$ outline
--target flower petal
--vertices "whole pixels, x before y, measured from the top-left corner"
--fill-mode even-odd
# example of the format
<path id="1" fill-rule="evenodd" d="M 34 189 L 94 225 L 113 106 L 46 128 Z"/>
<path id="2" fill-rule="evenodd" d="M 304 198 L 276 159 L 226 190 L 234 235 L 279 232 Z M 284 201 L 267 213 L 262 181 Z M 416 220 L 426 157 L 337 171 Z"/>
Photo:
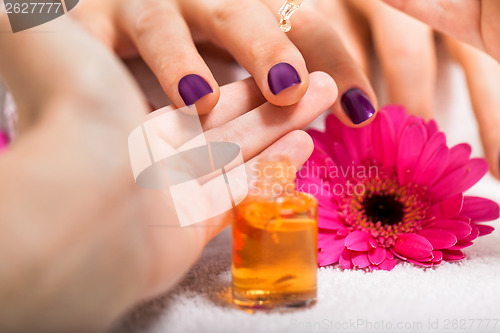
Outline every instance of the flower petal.
<path id="1" fill-rule="evenodd" d="M 386 112 L 379 112 L 373 123 L 372 136 L 373 156 L 375 163 L 379 163 L 388 168 L 394 168 L 396 153 L 395 134 L 390 117 Z"/>
<path id="2" fill-rule="evenodd" d="M 453 246 L 448 248 L 448 250 L 460 250 L 470 246 L 473 245 L 473 242 L 467 241 L 461 241 L 459 242 Z"/>
<path id="3" fill-rule="evenodd" d="M 490 234 L 494 231 L 494 228 L 488 225 L 475 224 L 477 225 L 474 225 L 478 228 L 479 232 L 479 236 L 482 236 Z"/>
<path id="4" fill-rule="evenodd" d="M 368 256 L 366 252 L 355 252 L 352 256 L 351 260 L 353 265 L 360 268 L 364 268 L 370 266 L 371 262 L 369 261 Z"/>
<path id="5" fill-rule="evenodd" d="M 340 256 L 345 247 L 344 242 L 344 238 L 339 240 L 335 240 L 328 243 L 324 245 L 318 253 L 318 263 L 320 266 L 324 266 L 328 265 L 333 264 L 339 261 Z"/>
<path id="6" fill-rule="evenodd" d="M 499 205 L 495 202 L 491 200 L 484 198 L 472 196 L 464 196 L 464 202 L 463 207 L 459 215 L 470 217 L 472 222 L 481 222 L 495 220 L 500 217 L 500 209 Z"/>
<path id="7" fill-rule="evenodd" d="M 436 149 L 428 158 L 424 163 L 419 161 L 419 165 L 416 167 L 414 176 L 413 177 L 414 182 L 418 184 L 429 185 L 433 183 L 435 179 L 437 179 L 441 176 L 445 169 L 449 154 L 449 149 L 443 144 Z"/>
<path id="8" fill-rule="evenodd" d="M 339 214 L 338 212 L 327 209 L 319 209 L 318 216 L 318 227 L 323 229 L 336 230 L 345 227 L 341 220 L 340 219 Z"/>
<path id="9" fill-rule="evenodd" d="M 353 267 L 353 265 L 351 259 L 351 255 L 352 251 L 351 251 L 346 248 L 345 248 L 341 254 L 340 258 L 339 259 L 339 265 L 344 269 L 352 269 Z"/>
<path id="10" fill-rule="evenodd" d="M 432 225 L 427 226 L 430 228 L 441 229 L 449 231 L 455 234 L 458 240 L 460 240 L 470 235 L 472 231 L 472 228 L 470 224 L 466 222 L 458 220 L 434 220 Z"/>
<path id="11" fill-rule="evenodd" d="M 427 239 L 422 236 L 416 234 L 408 233 L 399 235 L 393 247 L 392 247 L 395 252 L 401 255 L 406 258 L 413 259 L 422 259 L 430 257 L 432 254 L 433 246 Z"/>
<path id="12" fill-rule="evenodd" d="M 427 130 L 429 138 L 430 137 L 431 137 L 436 133 L 439 131 L 438 128 L 436 121 L 433 119 L 430 119 L 426 125 Z"/>
<path id="13" fill-rule="evenodd" d="M 361 162 L 370 161 L 373 155 L 372 134 L 372 126 L 364 126 L 356 129 L 357 133 L 354 142 L 356 142 Z"/>
<path id="14" fill-rule="evenodd" d="M 372 264 L 378 265 L 384 261 L 386 257 L 387 253 L 387 251 L 385 248 L 377 247 L 368 251 L 368 258 Z"/>
<path id="15" fill-rule="evenodd" d="M 386 259 L 381 263 L 377 266 L 379 267 L 383 270 L 390 271 L 396 266 L 397 262 L 397 261 L 393 256 L 392 258 L 386 257 Z"/>
<path id="16" fill-rule="evenodd" d="M 373 244 L 373 240 L 370 235 L 366 232 L 357 230 L 359 231 L 354 231 L 352 232 L 346 237 L 345 242 L 346 248 L 347 248 L 354 251 L 367 251 L 374 247 L 372 244 Z"/>
<path id="17" fill-rule="evenodd" d="M 396 140 L 400 137 L 400 132 L 403 127 L 404 123 L 406 122 L 409 117 L 408 113 L 404 106 L 398 105 L 388 105 L 384 106 L 378 114 L 377 117 L 379 117 L 381 113 L 387 113 L 387 114 L 391 120 L 393 127 Z"/>
<path id="18" fill-rule="evenodd" d="M 467 174 L 467 170 L 464 166 L 449 173 L 445 172 L 443 173 L 443 177 L 439 178 L 437 182 L 435 182 L 429 190 L 429 194 L 431 194 L 433 198 L 438 199 L 442 199 L 447 198 L 456 194 L 460 192 L 460 184 Z"/>
<path id="19" fill-rule="evenodd" d="M 431 267 L 433 265 L 432 260 L 418 261 L 419 260 L 408 259 L 408 263 L 409 262 L 415 265 L 426 267 Z"/>
<path id="20" fill-rule="evenodd" d="M 466 164 L 469 159 L 472 149 L 470 145 L 466 143 L 462 143 L 455 146 L 450 149 L 450 151 L 447 168 L 445 170 L 444 174 L 447 174 Z"/>
<path id="21" fill-rule="evenodd" d="M 441 262 L 443 258 L 443 256 L 442 251 L 438 250 L 433 250 L 432 253 L 434 258 L 431 260 L 433 264 L 436 264 Z"/>
<path id="22" fill-rule="evenodd" d="M 452 261 L 456 261 L 464 259 L 466 257 L 464 253 L 462 251 L 458 250 L 443 250 L 443 260 Z"/>
<path id="23" fill-rule="evenodd" d="M 423 125 L 417 122 L 412 122 L 405 128 L 403 130 L 399 144 L 397 156 L 397 167 L 398 179 L 401 186 L 407 183 L 411 180 L 416 167 L 417 162 L 419 158 L 426 140 L 426 131 Z"/>
<path id="24" fill-rule="evenodd" d="M 443 249 L 451 247 L 457 243 L 457 238 L 452 232 L 440 229 L 422 229 L 417 234 L 426 238 L 432 245 L 434 249 Z"/>
<path id="25" fill-rule="evenodd" d="M 332 114 L 328 116 L 327 117 L 325 121 L 325 131 L 326 135 L 330 138 L 329 142 L 342 142 L 341 130 L 345 125 L 334 115 Z"/>
<path id="26" fill-rule="evenodd" d="M 444 219 L 451 218 L 455 217 L 461 212 L 464 199 L 463 194 L 460 193 L 456 195 L 448 198 L 431 206 L 428 212 L 428 216 L 432 216 L 438 218 Z"/>
<path id="27" fill-rule="evenodd" d="M 462 192 L 468 189 L 478 182 L 488 171 L 489 167 L 486 159 L 482 158 L 473 158 L 468 162 L 466 167 L 467 171 L 466 175 L 461 184 L 459 191 Z"/>

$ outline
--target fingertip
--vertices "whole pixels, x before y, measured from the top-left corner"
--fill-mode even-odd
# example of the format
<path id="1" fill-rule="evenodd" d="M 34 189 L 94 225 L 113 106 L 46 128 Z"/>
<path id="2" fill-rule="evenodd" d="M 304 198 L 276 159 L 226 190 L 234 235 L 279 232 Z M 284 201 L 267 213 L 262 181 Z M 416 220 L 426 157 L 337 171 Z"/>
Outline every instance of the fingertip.
<path id="1" fill-rule="evenodd" d="M 321 94 L 327 98 L 325 102 L 330 106 L 334 104 L 337 101 L 339 92 L 338 87 L 336 82 L 330 75 L 325 72 L 318 71 L 310 74 L 310 79 L 311 81 L 309 90 L 318 90 Z"/>
<path id="2" fill-rule="evenodd" d="M 263 85 L 263 94 L 270 103 L 279 106 L 287 106 L 295 104 L 304 96 L 308 89 L 309 83 L 309 75 L 305 67 L 306 66 L 293 66 L 285 61 L 272 66 L 268 72 L 267 77 L 267 84 Z M 300 67 L 297 71 L 296 67 Z"/>
<path id="3" fill-rule="evenodd" d="M 198 115 L 203 115 L 208 113 L 212 110 L 214 109 L 218 102 L 220 97 L 220 89 L 218 85 L 216 85 L 213 90 L 213 92 L 206 95 L 202 97 L 194 103 L 194 106 L 195 104 Z"/>
<path id="4" fill-rule="evenodd" d="M 339 102 L 334 109 L 334 112 L 341 122 L 347 126 L 355 128 L 366 126 L 374 120 L 377 112 L 377 104 L 373 102 L 371 98 L 364 91 L 356 87 L 343 92 Z"/>

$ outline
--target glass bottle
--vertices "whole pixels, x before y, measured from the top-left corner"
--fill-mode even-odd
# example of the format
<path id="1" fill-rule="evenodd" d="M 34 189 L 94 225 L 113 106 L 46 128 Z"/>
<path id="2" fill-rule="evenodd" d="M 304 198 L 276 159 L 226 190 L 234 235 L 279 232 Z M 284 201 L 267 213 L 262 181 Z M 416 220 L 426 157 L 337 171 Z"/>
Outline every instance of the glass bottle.
<path id="1" fill-rule="evenodd" d="M 295 168 L 286 157 L 280 156 L 271 160 L 261 160 L 255 170 L 255 183 L 246 199 L 234 209 L 235 217 L 232 227 L 232 284 L 233 302 L 238 306 L 255 309 L 269 309 L 286 306 L 305 306 L 315 301 L 317 292 L 317 200 L 310 195 L 295 191 Z"/>

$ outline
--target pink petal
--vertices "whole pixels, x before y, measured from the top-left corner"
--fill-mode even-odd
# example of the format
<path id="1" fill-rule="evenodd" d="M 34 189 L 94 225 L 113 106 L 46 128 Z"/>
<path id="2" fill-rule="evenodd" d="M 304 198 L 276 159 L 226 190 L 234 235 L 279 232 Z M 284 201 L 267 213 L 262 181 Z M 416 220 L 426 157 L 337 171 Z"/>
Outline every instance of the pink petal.
<path id="1" fill-rule="evenodd" d="M 460 184 L 467 174 L 467 170 L 464 166 L 449 173 L 445 171 L 442 177 L 437 180 L 432 186 L 429 191 L 433 198 L 439 199 L 443 198 L 447 198 L 460 192 Z"/>
<path id="2" fill-rule="evenodd" d="M 443 250 L 443 260 L 451 261 L 455 261 L 464 259 L 466 257 L 464 253 L 462 251 L 458 250 Z"/>
<path id="3" fill-rule="evenodd" d="M 429 138 L 422 151 L 422 153 L 419 159 L 419 164 L 422 166 L 428 163 L 428 162 L 437 150 L 442 146 L 446 146 L 446 139 L 445 135 L 441 132 L 437 132 Z"/>
<path id="4" fill-rule="evenodd" d="M 472 224 L 470 224 L 471 228 L 471 233 L 467 236 L 466 237 L 459 240 L 457 244 L 457 245 L 462 242 L 471 242 L 479 237 L 479 230 L 476 225 Z"/>
<path id="5" fill-rule="evenodd" d="M 463 201 L 463 194 L 459 193 L 459 194 L 448 198 L 431 206 L 427 215 L 439 218 L 444 218 L 444 219 L 456 217 L 462 209 Z"/>
<path id="6" fill-rule="evenodd" d="M 465 179 L 462 180 L 460 188 L 460 192 L 467 190 L 480 180 L 488 171 L 489 167 L 487 161 L 483 158 L 474 158 L 469 161 L 466 167 L 467 169 L 467 173 Z"/>
<path id="7" fill-rule="evenodd" d="M 338 212 L 329 210 L 330 209 L 319 209 L 318 218 L 318 227 L 323 229 L 336 230 L 345 227 L 343 223 L 341 221 Z"/>
<path id="8" fill-rule="evenodd" d="M 351 251 L 346 248 L 345 248 L 341 254 L 340 258 L 339 259 L 339 265 L 344 269 L 352 269 L 353 267 L 353 265 L 351 259 L 351 255 L 352 251 Z"/>
<path id="9" fill-rule="evenodd" d="M 318 238 L 318 247 L 322 247 L 330 242 L 339 240 L 339 237 L 336 233 L 335 231 L 330 230 L 320 229 L 318 233 L 317 240 Z M 343 237 L 340 237 L 341 238 L 343 239 Z"/>
<path id="10" fill-rule="evenodd" d="M 392 122 L 394 131 L 395 137 L 399 139 L 401 130 L 404 123 L 408 120 L 409 116 L 404 106 L 398 105 L 388 105 L 384 106 L 378 114 L 377 117 L 382 113 L 387 113 Z"/>
<path id="11" fill-rule="evenodd" d="M 357 230 L 359 231 L 354 231 L 352 232 L 348 235 L 347 236 L 345 240 L 345 244 L 346 248 L 347 248 L 354 251 L 367 251 L 374 247 L 373 243 L 373 239 L 371 237 L 367 232 L 361 231 Z"/>
<path id="12" fill-rule="evenodd" d="M 421 153 L 426 139 L 426 134 L 425 129 L 421 124 L 415 123 L 410 123 L 403 131 L 401 135 L 401 139 L 399 143 L 397 159 L 397 165 L 398 179 L 400 184 L 403 185 L 412 179 L 413 174 L 415 170 L 416 164 Z"/>
<path id="13" fill-rule="evenodd" d="M 366 161 L 370 161 L 373 155 L 372 126 L 365 126 L 357 129 L 356 139 L 354 141 L 357 145 L 357 149 L 359 152 L 360 159 L 362 163 Z"/>
<path id="14" fill-rule="evenodd" d="M 311 129 L 306 132 L 311 136 L 311 137 L 313 141 L 315 149 L 320 149 L 325 153 L 326 153 L 332 150 L 331 149 L 328 144 L 331 140 L 328 140 L 328 136 L 324 133 L 314 129 Z"/>
<path id="15" fill-rule="evenodd" d="M 345 247 L 344 244 L 344 240 L 332 241 L 321 248 L 321 249 L 318 253 L 318 262 L 320 266 L 324 266 L 332 264 L 338 262 L 341 254 Z"/>
<path id="16" fill-rule="evenodd" d="M 456 236 L 458 240 L 462 239 L 470 235 L 472 231 L 472 227 L 469 223 L 458 220 L 437 220 L 433 221 L 432 225 L 429 225 L 429 228 L 446 230 L 452 232 Z"/>
<path id="17" fill-rule="evenodd" d="M 433 119 L 431 119 L 426 125 L 427 130 L 429 138 L 430 136 L 431 138 L 434 134 L 438 132 L 438 127 L 436 121 Z"/>
<path id="18" fill-rule="evenodd" d="M 383 270 L 390 271 L 396 266 L 397 262 L 398 261 L 394 258 L 392 258 L 386 257 L 386 258 L 383 262 L 378 265 L 379 268 Z"/>
<path id="19" fill-rule="evenodd" d="M 373 123 L 372 137 L 373 157 L 376 163 L 379 163 L 383 166 L 390 168 L 394 167 L 396 153 L 395 134 L 390 117 L 386 112 L 379 112 Z"/>
<path id="20" fill-rule="evenodd" d="M 499 205 L 495 202 L 491 200 L 484 198 L 472 196 L 464 196 L 464 202 L 463 207 L 460 214 L 465 216 L 470 217 L 472 222 L 481 222 L 495 220 L 499 217 L 500 213 L 500 209 Z"/>
<path id="21" fill-rule="evenodd" d="M 343 139 L 341 135 L 341 129 L 346 126 L 334 115 L 332 114 L 326 118 L 325 123 L 325 132 L 328 136 L 330 138 L 329 142 L 342 142 Z"/>
<path id="22" fill-rule="evenodd" d="M 345 126 L 341 126 L 341 133 L 342 139 L 341 143 L 349 157 L 350 161 L 353 161 L 357 166 L 360 162 L 360 155 L 358 150 L 357 143 L 356 143 L 359 139 L 357 135 L 357 129 Z"/>
<path id="23" fill-rule="evenodd" d="M 455 245 L 447 249 L 450 250 L 460 250 L 462 249 L 470 246 L 473 245 L 473 242 L 467 241 L 460 241 Z"/>
<path id="24" fill-rule="evenodd" d="M 393 248 L 394 251 L 399 254 L 406 258 L 413 259 L 423 259 L 431 256 L 431 253 L 433 249 L 432 244 L 425 238 L 419 235 L 410 233 L 399 234 Z"/>
<path id="25" fill-rule="evenodd" d="M 442 261 L 443 257 L 442 251 L 438 250 L 433 250 L 432 253 L 434 258 L 431 260 L 433 264 L 434 263 L 440 263 Z"/>
<path id="26" fill-rule="evenodd" d="M 465 143 L 463 143 L 455 146 L 450 149 L 450 153 L 447 167 L 445 170 L 445 174 L 447 174 L 466 164 L 468 162 L 471 152 L 471 146 Z"/>
<path id="27" fill-rule="evenodd" d="M 336 142 L 333 145 L 334 156 L 334 160 L 336 164 L 339 168 L 339 170 L 338 174 L 343 175 L 341 174 L 345 173 L 347 178 L 349 178 L 349 171 L 353 166 L 353 161 L 345 149 L 340 143 Z"/>
<path id="28" fill-rule="evenodd" d="M 431 267 L 433 265 L 432 261 L 427 261 L 429 260 L 424 261 L 420 261 L 411 259 L 408 259 L 408 263 L 409 262 L 415 265 L 426 267 Z"/>
<path id="29" fill-rule="evenodd" d="M 457 238 L 452 232 L 440 229 L 422 229 L 417 234 L 426 238 L 432 245 L 434 249 L 444 249 L 454 245 L 457 243 Z"/>
<path id="30" fill-rule="evenodd" d="M 477 229 L 478 227 L 479 232 L 479 236 L 482 236 L 490 234 L 494 231 L 494 228 L 488 225 L 486 225 L 476 224 Z"/>
<path id="31" fill-rule="evenodd" d="M 441 176 L 445 169 L 449 154 L 449 149 L 445 145 L 441 145 L 433 153 L 428 159 L 425 164 L 417 166 L 413 179 L 415 183 L 425 185 L 430 185 L 437 179 Z"/>
<path id="32" fill-rule="evenodd" d="M 372 249 L 368 251 L 368 257 L 371 263 L 375 265 L 377 265 L 381 263 L 385 260 L 387 254 L 387 250 L 385 248 L 377 247 Z"/>
<path id="33" fill-rule="evenodd" d="M 351 260 L 353 265 L 360 268 L 364 268 L 370 266 L 370 261 L 368 260 L 368 256 L 366 252 L 358 252 L 353 254 Z"/>

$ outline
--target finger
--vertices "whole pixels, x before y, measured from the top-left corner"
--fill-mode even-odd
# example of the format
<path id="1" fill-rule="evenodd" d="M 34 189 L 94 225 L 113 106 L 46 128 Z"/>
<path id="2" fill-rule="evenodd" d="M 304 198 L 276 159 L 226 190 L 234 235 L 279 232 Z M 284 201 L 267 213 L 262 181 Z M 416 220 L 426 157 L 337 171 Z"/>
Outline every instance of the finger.
<path id="1" fill-rule="evenodd" d="M 437 30 L 449 34 L 474 46 L 484 50 L 485 49 L 480 30 L 481 22 L 481 1 L 458 0 L 382 0 L 390 5 L 416 18 L 417 19 L 430 25 Z M 490 2 L 497 2 L 497 0 L 493 0 Z"/>
<path id="2" fill-rule="evenodd" d="M 427 119 L 431 119 L 435 88 L 437 65 L 432 28 L 381 2 L 363 2 L 371 24 L 375 48 L 380 61 L 386 84 L 390 104 L 398 104 L 405 105 L 409 112 Z"/>
<path id="3" fill-rule="evenodd" d="M 218 127 L 263 104 L 265 100 L 252 77 L 240 81 L 234 82 L 221 87 L 221 96 L 217 104 L 213 110 L 207 114 L 203 115 L 199 117 L 203 130 L 206 131 L 213 128 Z M 171 110 L 175 110 L 175 106 L 171 105 L 157 111 L 161 112 Z"/>
<path id="4" fill-rule="evenodd" d="M 107 47 L 111 49 L 115 49 L 117 41 L 116 39 L 117 33 L 115 26 L 112 20 L 112 6 L 113 2 L 99 1 L 83 1 L 73 10 L 69 11 L 69 15 L 90 34 L 97 39 Z"/>
<path id="5" fill-rule="evenodd" d="M 266 99 L 273 104 L 285 106 L 297 103 L 307 90 L 308 82 L 308 70 L 300 53 L 283 32 L 279 30 L 277 20 L 267 7 L 259 1 L 204 1 L 195 0 L 182 2 L 183 12 L 189 23 L 203 31 L 217 44 L 227 49 L 235 58 L 253 77 Z"/>
<path id="6" fill-rule="evenodd" d="M 482 38 L 484 42 L 486 51 L 491 55 L 500 63 L 500 46 L 498 42 L 500 35 L 500 2 L 497 0 L 483 0 L 481 4 L 481 26 Z"/>
<path id="7" fill-rule="evenodd" d="M 329 22 L 336 30 L 343 44 L 347 51 L 359 65 L 364 73 L 369 77 L 371 73 L 370 63 L 371 57 L 369 50 L 371 48 L 370 33 L 370 28 L 364 14 L 353 5 L 351 1 L 339 0 L 316 0 L 315 4 L 319 11 L 327 18 Z"/>
<path id="8" fill-rule="evenodd" d="M 245 163 L 246 174 L 248 178 L 248 185 L 250 185 L 253 181 L 252 177 L 253 173 L 252 171 L 256 169 L 256 164 L 262 159 L 270 158 L 270 157 L 278 155 L 288 157 L 294 168 L 297 170 L 302 166 L 309 157 L 314 149 L 314 145 L 309 135 L 305 131 L 297 130 L 286 134 L 268 147 L 256 156 Z M 220 217 L 203 222 L 196 226 L 204 229 L 205 234 L 205 238 L 207 242 L 225 228 L 232 220 L 225 215 L 224 217 Z M 212 195 L 210 198 L 214 203 L 220 200 L 219 194 L 215 193 L 211 193 Z M 205 186 L 210 187 L 210 184 L 205 184 Z M 237 191 L 238 190 L 233 187 L 233 190 Z"/>
<path id="9" fill-rule="evenodd" d="M 500 179 L 500 130 L 500 94 L 498 90 L 500 86 L 500 66 L 494 59 L 474 48 L 449 37 L 444 39 L 448 48 L 461 64 L 464 69 L 468 85 L 473 108 L 478 124 L 480 135 L 484 150 L 485 155 L 489 163 L 492 174 Z"/>
<path id="10" fill-rule="evenodd" d="M 211 129 L 204 134 L 208 142 L 231 142 L 237 144 L 241 149 L 244 160 L 250 159 L 254 157 L 281 137 L 294 130 L 303 128 L 316 118 L 324 111 L 329 108 L 337 98 L 337 87 L 331 77 L 324 73 L 319 72 L 311 74 L 311 79 L 310 86 L 304 97 L 295 105 L 284 107 L 278 107 L 267 103 L 217 128 Z M 186 146 L 190 145 L 189 141 Z"/>
<path id="11" fill-rule="evenodd" d="M 345 124 L 352 127 L 365 125 L 372 120 L 376 110 L 373 103 L 377 104 L 376 96 L 365 74 L 357 63 L 344 48 L 340 39 L 336 32 L 320 14 L 310 8 L 304 7 L 294 15 L 294 28 L 290 31 L 289 36 L 302 53 L 311 71 L 324 71 L 331 75 L 337 83 L 341 99 L 336 101 L 333 107 L 333 111 L 340 120 Z"/>
<path id="12" fill-rule="evenodd" d="M 144 117 L 146 107 L 138 88 L 112 55 L 101 45 L 91 38 L 70 19 L 63 17 L 45 24 L 42 28 L 35 27 L 28 33 L 0 33 L 0 48 L 10 52 L 0 52 L 0 66 L 3 78 L 14 96 L 19 113 L 18 130 L 23 131 L 45 116 L 52 115 L 63 110 L 70 112 L 81 112 L 86 117 L 97 116 L 99 120 L 113 123 L 114 128 L 123 125 L 130 129 Z M 8 29 L 8 18 L 0 14 L 0 32 Z M 104 101 L 108 104 L 95 107 L 96 103 L 89 107 L 95 100 Z M 52 29 L 53 33 L 35 33 L 40 29 Z M 104 76 L 100 75 L 100 80 L 89 80 L 89 78 L 103 73 L 108 73 Z M 124 118 L 121 110 L 135 110 Z M 128 92 L 127 98 L 123 97 L 124 92 Z M 75 98 L 82 102 L 75 104 Z"/>
<path id="13" fill-rule="evenodd" d="M 197 51 L 192 39 L 187 25 L 178 10 L 170 1 L 154 1 L 132 0 L 128 6 L 122 6 L 118 16 L 120 24 L 134 42 L 144 60 L 155 74 L 166 94 L 177 107 L 195 104 L 199 114 L 207 113 L 216 105 L 220 93 L 218 85 L 204 61 Z"/>

